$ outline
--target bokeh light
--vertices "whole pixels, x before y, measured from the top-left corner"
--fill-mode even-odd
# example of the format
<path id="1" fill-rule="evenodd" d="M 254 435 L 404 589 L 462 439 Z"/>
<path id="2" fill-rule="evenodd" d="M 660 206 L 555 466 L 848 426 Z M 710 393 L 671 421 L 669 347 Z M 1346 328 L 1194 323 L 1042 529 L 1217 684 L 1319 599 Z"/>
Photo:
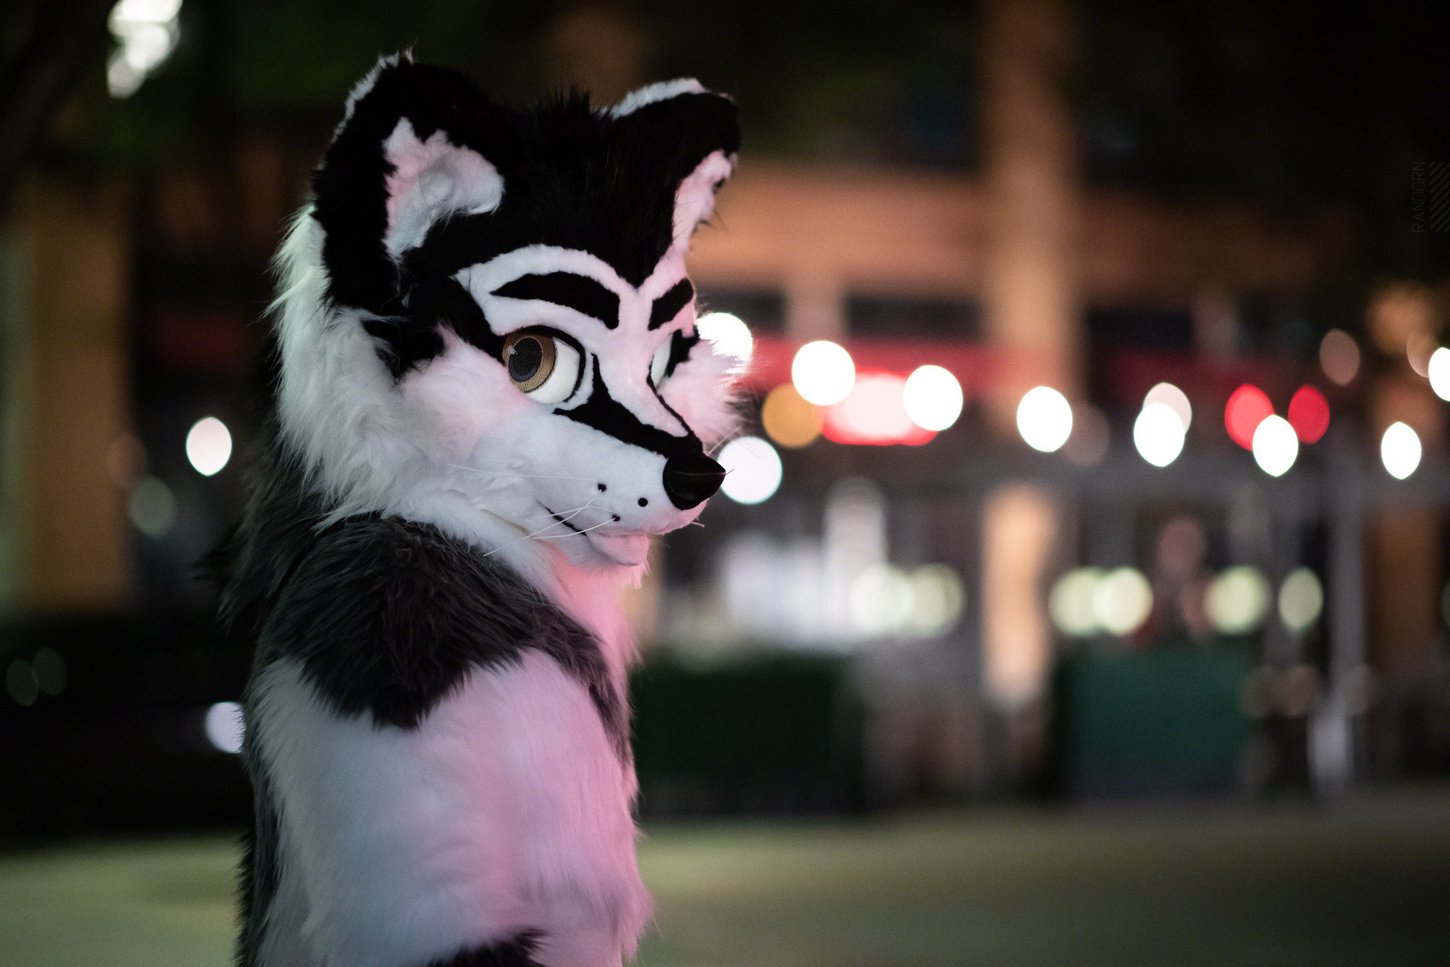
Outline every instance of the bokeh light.
<path id="1" fill-rule="evenodd" d="M 1019 403 L 1016 414 L 1017 426 L 1024 441 L 1032 448 L 1042 452 L 1051 453 L 1061 448 L 1071 435 L 1073 423 L 1072 409 L 1066 398 L 1056 389 L 1045 386 L 1038 386 L 1025 393 Z"/>
<path id="2" fill-rule="evenodd" d="M 1330 421 L 1330 408 L 1327 400 L 1321 391 L 1312 386 L 1306 385 L 1300 387 L 1292 397 L 1288 409 L 1288 419 L 1300 441 L 1306 444 L 1313 444 L 1319 441 L 1327 431 Z"/>
<path id="3" fill-rule="evenodd" d="M 232 436 L 223 422 L 214 417 L 205 417 L 194 424 L 188 432 L 185 442 L 185 452 L 192 467 L 203 476 L 213 476 L 226 466 L 232 453 Z"/>
<path id="4" fill-rule="evenodd" d="M 1435 349 L 1428 362 L 1428 377 L 1431 388 L 1436 395 L 1444 400 L 1450 401 L 1450 349 L 1442 347 Z"/>
<path id="5" fill-rule="evenodd" d="M 1054 625 L 1062 634 L 1072 637 L 1085 637 L 1095 634 L 1100 627 L 1094 605 L 1095 590 L 1104 572 L 1096 568 L 1084 567 L 1071 570 L 1064 574 L 1054 583 L 1049 596 L 1048 605 L 1049 615 Z"/>
<path id="6" fill-rule="evenodd" d="M 1243 449 L 1252 449 L 1255 432 L 1263 421 L 1274 414 L 1273 405 L 1264 391 L 1251 384 L 1243 384 L 1233 391 L 1226 403 L 1224 421 L 1229 437 Z"/>
<path id="7" fill-rule="evenodd" d="M 838 344 L 827 340 L 818 340 L 803 345 L 794 356 L 791 369 L 792 381 L 797 391 L 804 399 L 818 406 L 830 406 L 845 399 L 853 387 L 856 376 L 855 364 L 847 350 Z"/>
<path id="8" fill-rule="evenodd" d="M 962 411 L 964 399 L 961 384 L 949 370 L 935 365 L 923 365 L 914 370 L 907 378 L 903 390 L 903 399 L 906 412 L 913 423 L 926 430 L 943 431 L 954 425 Z"/>
<path id="9" fill-rule="evenodd" d="M 1290 631 L 1301 635 L 1314 625 L 1322 613 L 1324 598 L 1322 585 L 1316 574 L 1308 567 L 1300 567 L 1290 573 L 1281 586 L 1278 597 L 1278 610 L 1281 621 Z"/>
<path id="10" fill-rule="evenodd" d="M 711 312 L 699 317 L 696 324 L 699 335 L 710 343 L 718 351 L 738 360 L 742 366 L 750 361 L 754 352 L 754 338 L 747 324 L 737 316 L 724 312 Z"/>
<path id="11" fill-rule="evenodd" d="M 22 659 L 13 659 L 7 667 L 5 677 L 5 688 L 10 699 L 20 706 L 27 707 L 34 705 L 40 694 L 40 683 L 33 667 L 29 662 Z"/>
<path id="12" fill-rule="evenodd" d="M 1428 332 L 1418 331 L 1410 334 L 1406 341 L 1406 355 L 1407 361 L 1413 372 L 1422 377 L 1429 377 L 1429 364 L 1434 352 L 1437 348 L 1435 339 Z"/>
<path id="13" fill-rule="evenodd" d="M 1110 570 L 1096 582 L 1093 595 L 1093 611 L 1098 624 L 1109 633 L 1120 636 L 1131 634 L 1143 624 L 1152 610 L 1153 598 L 1151 587 L 1145 576 L 1134 568 L 1125 567 Z"/>
<path id="14" fill-rule="evenodd" d="M 920 637 L 935 637 L 948 633 L 959 623 L 965 609 L 966 595 L 964 583 L 957 571 L 945 564 L 929 564 L 914 569 L 909 575 L 914 605 L 906 620 L 907 630 Z"/>
<path id="15" fill-rule="evenodd" d="M 1164 401 L 1147 403 L 1134 421 L 1133 436 L 1135 447 L 1144 460 L 1157 467 L 1166 467 L 1176 460 L 1183 450 L 1185 441 L 1185 425 L 1180 414 Z"/>
<path id="16" fill-rule="evenodd" d="M 763 428 L 771 440 L 783 447 L 796 448 L 807 446 L 820 436 L 823 420 L 820 409 L 799 395 L 793 384 L 785 383 L 776 387 L 768 393 L 762 405 L 761 418 Z"/>
<path id="17" fill-rule="evenodd" d="M 901 630 L 910 618 L 915 604 L 912 582 L 900 569 L 885 563 L 878 563 L 863 570 L 851 582 L 848 603 L 852 625 L 860 634 L 870 637 L 886 635 Z"/>
<path id="18" fill-rule="evenodd" d="M 1252 450 L 1255 461 L 1264 472 L 1274 477 L 1280 477 L 1291 468 L 1297 459 L 1299 447 L 1299 439 L 1290 423 L 1282 417 L 1270 415 L 1261 422 L 1252 437 Z"/>
<path id="19" fill-rule="evenodd" d="M 204 728 L 207 739 L 217 750 L 231 754 L 240 753 L 243 744 L 244 732 L 242 709 L 238 703 L 230 701 L 214 703 L 208 708 L 204 720 Z"/>
<path id="20" fill-rule="evenodd" d="M 1381 457 L 1383 465 L 1388 473 L 1397 479 L 1404 480 L 1414 473 L 1421 461 L 1423 450 L 1419 435 L 1405 423 L 1396 421 L 1383 432 L 1381 443 Z"/>
<path id="21" fill-rule="evenodd" d="M 175 521 L 176 505 L 175 498 L 170 488 L 160 479 L 150 474 L 140 478 L 130 493 L 127 504 L 128 517 L 137 530 L 150 538 L 159 538 L 169 531 Z"/>
<path id="22" fill-rule="evenodd" d="M 1235 635 L 1247 633 L 1262 625 L 1267 616 L 1271 598 L 1270 586 L 1262 574 L 1255 568 L 1248 566 L 1235 566 L 1227 569 L 1215 577 L 1209 585 L 1206 601 L 1207 614 L 1215 630 L 1223 634 Z"/>
<path id="23" fill-rule="evenodd" d="M 1321 367 L 1327 378 L 1338 385 L 1343 386 L 1347 385 L 1355 379 L 1360 369 L 1361 355 L 1357 342 L 1347 333 L 1338 329 L 1330 329 L 1320 342 L 1319 357 Z"/>
<path id="24" fill-rule="evenodd" d="M 927 442 L 934 434 L 919 427 L 907 413 L 904 398 L 904 380 L 898 374 L 881 371 L 866 371 L 858 373 L 846 398 L 828 409 L 825 415 L 824 434 L 834 442 L 861 445 L 889 445 L 901 443 L 919 444 Z"/>
<path id="25" fill-rule="evenodd" d="M 1161 382 L 1151 388 L 1145 396 L 1143 403 L 1144 409 L 1156 403 L 1166 405 L 1177 415 L 1185 433 L 1192 424 L 1192 406 L 1185 392 L 1173 383 Z"/>
<path id="26" fill-rule="evenodd" d="M 720 491 L 735 502 L 748 505 L 758 504 L 773 496 L 782 481 L 783 467 L 777 451 L 765 440 L 751 436 L 743 436 L 730 441 L 720 450 L 717 459 L 726 472 Z"/>

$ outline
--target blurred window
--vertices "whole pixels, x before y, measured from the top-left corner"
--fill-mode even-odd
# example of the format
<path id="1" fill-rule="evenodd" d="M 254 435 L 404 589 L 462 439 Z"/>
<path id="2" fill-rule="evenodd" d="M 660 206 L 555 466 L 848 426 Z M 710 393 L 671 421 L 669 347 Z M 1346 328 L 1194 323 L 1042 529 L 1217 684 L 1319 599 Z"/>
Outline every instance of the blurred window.
<path id="1" fill-rule="evenodd" d="M 854 336 L 888 336 L 914 338 L 977 339 L 980 334 L 980 313 L 977 303 L 965 299 L 933 298 L 887 295 L 851 295 L 847 298 L 846 313 L 849 330 Z"/>

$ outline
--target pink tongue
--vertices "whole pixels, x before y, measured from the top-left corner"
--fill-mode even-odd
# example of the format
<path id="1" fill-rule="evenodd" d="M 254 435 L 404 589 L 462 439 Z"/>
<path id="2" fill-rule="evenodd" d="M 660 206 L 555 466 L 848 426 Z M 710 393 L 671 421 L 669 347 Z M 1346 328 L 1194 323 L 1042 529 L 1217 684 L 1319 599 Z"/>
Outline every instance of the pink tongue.
<path id="1" fill-rule="evenodd" d="M 650 538 L 648 534 L 634 534 L 606 535 L 594 532 L 588 535 L 597 550 L 618 564 L 631 566 L 644 563 L 649 550 Z"/>

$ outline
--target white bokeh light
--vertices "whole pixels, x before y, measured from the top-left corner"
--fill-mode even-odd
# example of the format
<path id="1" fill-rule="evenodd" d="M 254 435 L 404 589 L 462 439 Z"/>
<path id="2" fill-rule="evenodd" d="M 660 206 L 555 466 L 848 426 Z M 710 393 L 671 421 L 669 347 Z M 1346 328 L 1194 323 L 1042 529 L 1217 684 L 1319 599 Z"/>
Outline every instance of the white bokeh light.
<path id="1" fill-rule="evenodd" d="M 241 706 L 237 702 L 225 701 L 213 704 L 208 708 L 204 720 L 204 728 L 207 738 L 214 747 L 220 751 L 231 754 L 238 754 L 243 747 L 244 729 Z"/>
<path id="2" fill-rule="evenodd" d="M 1093 611 L 1098 623 L 1109 633 L 1121 636 L 1130 634 L 1141 626 L 1151 612 L 1153 601 L 1151 586 L 1144 575 L 1136 569 L 1125 567 L 1109 571 L 1098 580 L 1093 590 Z"/>
<path id="3" fill-rule="evenodd" d="M 126 98 L 135 93 L 149 74 L 170 56 L 179 39 L 178 17 L 182 0 L 120 0 L 113 6 L 108 19 L 109 28 L 118 45 L 108 58 L 107 73 L 108 90 L 114 98 Z"/>
<path id="4" fill-rule="evenodd" d="M 1145 396 L 1143 403 L 1144 409 L 1154 404 L 1164 404 L 1177 415 L 1185 433 L 1192 424 L 1192 406 L 1184 391 L 1172 383 L 1160 382 L 1151 388 Z"/>
<path id="5" fill-rule="evenodd" d="M 1154 466 L 1165 467 L 1174 462 L 1183 450 L 1185 441 L 1185 425 L 1180 415 L 1168 403 L 1155 401 L 1146 404 L 1135 421 L 1133 431 L 1134 445 L 1143 459 Z"/>
<path id="6" fill-rule="evenodd" d="M 1428 377 L 1430 385 L 1435 394 L 1444 400 L 1450 401 L 1450 349 L 1439 347 L 1431 354 L 1428 364 Z"/>
<path id="7" fill-rule="evenodd" d="M 781 460 L 775 448 L 761 438 L 749 436 L 733 439 L 721 449 L 717 459 L 727 473 L 720 490 L 735 502 L 748 505 L 761 503 L 775 494 L 781 482 L 783 471 Z"/>
<path id="8" fill-rule="evenodd" d="M 1419 436 L 1413 429 L 1403 422 L 1395 422 L 1386 429 L 1381 440 L 1381 458 L 1386 471 L 1397 479 L 1404 480 L 1414 473 L 1421 461 L 1423 450 Z"/>
<path id="9" fill-rule="evenodd" d="M 1210 582 L 1205 601 L 1205 606 L 1210 622 L 1219 633 L 1234 635 L 1247 633 L 1261 625 L 1267 615 L 1271 599 L 1270 585 L 1257 569 L 1247 566 L 1229 567 Z"/>
<path id="10" fill-rule="evenodd" d="M 792 382 L 801 397 L 818 406 L 830 406 L 846 398 L 855 383 L 855 365 L 846 349 L 838 344 L 827 340 L 817 340 L 804 345 L 796 352 L 791 369 Z"/>
<path id="11" fill-rule="evenodd" d="M 1050 593 L 1048 604 L 1049 616 L 1059 631 L 1068 636 L 1085 637 L 1096 633 L 1100 627 L 1094 607 L 1095 591 L 1103 573 L 1097 568 L 1085 567 L 1069 571 L 1056 581 Z"/>
<path id="12" fill-rule="evenodd" d="M 1072 408 L 1065 397 L 1058 390 L 1045 386 L 1038 386 L 1028 391 L 1022 398 L 1017 409 L 1016 418 L 1019 432 L 1026 443 L 1034 449 L 1048 453 L 1055 452 L 1063 446 L 1071 435 L 1073 420 Z"/>
<path id="13" fill-rule="evenodd" d="M 1252 439 L 1252 451 L 1255 461 L 1264 472 L 1274 477 L 1282 476 L 1293 466 L 1297 459 L 1299 448 L 1298 436 L 1290 423 L 1281 416 L 1271 415 L 1262 420 L 1255 430 Z"/>
<path id="14" fill-rule="evenodd" d="M 906 380 L 903 391 L 903 399 L 907 414 L 913 423 L 925 430 L 942 431 L 951 427 L 961 414 L 964 398 L 960 383 L 950 371 L 935 365 L 923 365 L 914 370 Z"/>
<path id="15" fill-rule="evenodd" d="M 1322 585 L 1315 573 L 1307 567 L 1300 567 L 1291 572 L 1286 578 L 1279 591 L 1278 600 L 1279 615 L 1286 628 L 1297 634 L 1303 634 L 1318 620 L 1322 612 L 1324 598 Z"/>
<path id="16" fill-rule="evenodd" d="M 205 417 L 194 424 L 188 432 L 185 443 L 185 451 L 189 462 L 196 471 L 204 476 L 213 476 L 226 466 L 232 453 L 232 437 L 225 424 L 215 417 Z"/>
<path id="17" fill-rule="evenodd" d="M 947 564 L 930 564 L 917 568 L 908 575 L 912 590 L 913 607 L 906 620 L 907 630 L 921 637 L 933 637 L 948 633 L 960 621 L 965 607 L 966 597 L 964 585 L 960 575 Z"/>
<path id="18" fill-rule="evenodd" d="M 697 330 L 700 336 L 712 344 L 719 352 L 737 359 L 743 364 L 750 361 L 754 352 L 754 339 L 747 324 L 737 316 L 724 312 L 711 312 L 699 317 L 697 321 Z"/>

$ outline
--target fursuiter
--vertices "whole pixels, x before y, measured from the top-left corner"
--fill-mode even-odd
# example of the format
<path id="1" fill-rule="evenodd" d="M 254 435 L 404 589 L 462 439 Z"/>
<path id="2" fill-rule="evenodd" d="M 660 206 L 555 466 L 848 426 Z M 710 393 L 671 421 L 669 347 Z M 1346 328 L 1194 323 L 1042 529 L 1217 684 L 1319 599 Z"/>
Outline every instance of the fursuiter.
<path id="1" fill-rule="evenodd" d="M 650 907 L 635 861 L 634 779 L 625 684 L 634 643 L 614 597 L 621 577 L 638 579 L 652 537 L 692 523 L 724 477 L 706 449 L 734 430 L 728 395 L 735 364 L 699 336 L 685 250 L 732 167 L 740 138 L 734 102 L 685 79 L 648 86 L 606 109 L 571 94 L 522 113 L 493 104 L 459 73 L 387 57 L 358 85 L 278 258 L 281 292 L 273 308 L 279 365 L 269 445 L 250 505 L 223 554 L 222 616 L 257 648 L 245 702 L 245 759 L 255 791 L 255 821 L 244 868 L 242 967 L 425 967 L 503 965 L 611 967 L 633 956 Z"/>

